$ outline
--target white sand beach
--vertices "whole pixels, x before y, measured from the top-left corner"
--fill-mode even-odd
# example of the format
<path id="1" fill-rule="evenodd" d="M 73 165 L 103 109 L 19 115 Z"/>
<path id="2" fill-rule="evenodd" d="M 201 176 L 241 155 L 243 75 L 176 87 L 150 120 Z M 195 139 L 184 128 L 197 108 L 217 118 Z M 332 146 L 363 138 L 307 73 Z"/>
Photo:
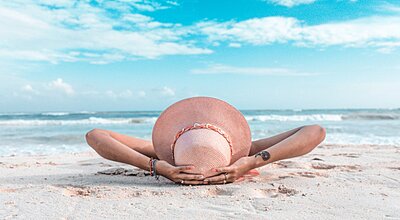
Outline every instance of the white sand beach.
<path id="1" fill-rule="evenodd" d="M 365 219 L 400 219 L 400 146 L 354 145 L 322 145 L 306 156 L 273 163 L 259 169 L 260 175 L 237 183 L 222 185 L 184 186 L 175 184 L 162 177 L 158 181 L 145 172 L 123 164 L 111 162 L 101 158 L 94 152 L 67 154 L 52 156 L 26 156 L 0 157 L 0 219 L 146 219 L 150 218 L 175 219 L 185 219 L 190 216 L 194 219 Z M 104 171 L 108 173 L 112 168 L 115 175 L 97 173 Z"/>

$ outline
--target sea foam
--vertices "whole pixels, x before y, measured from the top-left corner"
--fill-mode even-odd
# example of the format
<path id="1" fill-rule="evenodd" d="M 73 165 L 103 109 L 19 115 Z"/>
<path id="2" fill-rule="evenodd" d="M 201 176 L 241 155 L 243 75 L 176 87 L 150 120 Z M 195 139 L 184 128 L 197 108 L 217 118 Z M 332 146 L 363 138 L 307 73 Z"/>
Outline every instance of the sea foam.
<path id="1" fill-rule="evenodd" d="M 136 118 L 107 118 L 91 117 L 87 119 L 69 120 L 41 120 L 37 119 L 31 120 L 24 119 L 10 120 L 1 120 L 0 125 L 11 126 L 32 126 L 55 125 L 75 125 L 98 124 L 133 124 L 150 123 L 154 123 L 157 119 L 156 117 Z"/>

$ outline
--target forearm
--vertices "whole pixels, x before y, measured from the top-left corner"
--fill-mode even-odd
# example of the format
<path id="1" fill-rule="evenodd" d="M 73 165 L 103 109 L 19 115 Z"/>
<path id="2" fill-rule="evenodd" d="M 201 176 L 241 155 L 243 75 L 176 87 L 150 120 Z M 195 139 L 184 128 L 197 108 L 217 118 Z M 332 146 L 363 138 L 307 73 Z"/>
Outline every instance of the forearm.
<path id="1" fill-rule="evenodd" d="M 309 152 L 313 149 L 324 140 L 325 136 L 325 130 L 321 127 L 317 125 L 313 125 L 309 126 L 300 127 L 296 132 L 295 129 L 288 132 L 293 132 L 293 134 L 281 141 L 266 149 L 266 151 L 270 154 L 270 158 L 265 162 L 260 156 L 256 157 L 252 156 L 251 163 L 251 167 L 255 168 L 266 165 L 266 164 L 281 160 L 295 157 L 303 155 Z"/>
<path id="2" fill-rule="evenodd" d="M 96 132 L 90 134 L 86 137 L 89 145 L 98 153 L 105 158 L 111 160 L 124 163 L 129 164 L 134 166 L 145 170 L 149 170 L 149 160 L 150 158 L 145 155 L 138 152 L 130 148 L 124 144 L 113 138 L 110 134 L 103 132 Z"/>
<path id="3" fill-rule="evenodd" d="M 252 144 L 251 149 L 249 154 L 250 156 L 255 154 L 261 151 L 269 148 L 285 139 L 289 137 L 305 126 L 303 126 L 279 134 L 268 138 L 265 138 L 253 141 Z"/>

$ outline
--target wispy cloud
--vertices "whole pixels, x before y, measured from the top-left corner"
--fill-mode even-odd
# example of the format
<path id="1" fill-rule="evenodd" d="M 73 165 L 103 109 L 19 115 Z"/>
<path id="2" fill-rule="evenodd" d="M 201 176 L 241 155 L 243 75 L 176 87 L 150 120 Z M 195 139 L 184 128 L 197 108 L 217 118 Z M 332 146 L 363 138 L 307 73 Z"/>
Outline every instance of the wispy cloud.
<path id="1" fill-rule="evenodd" d="M 55 63 L 62 61 L 66 62 L 85 61 L 100 64 L 122 60 L 147 58 L 151 59 L 166 55 L 187 54 L 205 54 L 213 52 L 208 49 L 198 47 L 185 39 L 187 32 L 181 25 L 158 22 L 151 17 L 140 14 L 142 10 L 151 11 L 163 9 L 174 5 L 163 6 L 153 1 L 103 1 L 99 7 L 86 2 L 77 1 L 72 3 L 70 1 L 18 1 L 0 3 L 0 43 L 1 48 L 0 55 L 3 59 L 19 59 L 37 61 L 43 61 Z M 136 9 L 138 13 L 132 14 L 132 9 Z M 114 10 L 112 14 L 110 10 Z"/>
<path id="2" fill-rule="evenodd" d="M 0 59 L 5 60 L 21 60 L 50 62 L 50 63 L 83 61 L 95 64 L 105 64 L 124 60 L 153 59 L 163 56 L 176 55 L 208 54 L 213 52 L 208 46 L 219 47 L 224 42 L 230 47 L 244 47 L 248 45 L 289 44 L 302 47 L 325 47 L 332 46 L 376 48 L 380 52 L 390 53 L 396 50 L 400 41 L 400 17 L 395 13 L 390 16 L 374 16 L 351 20 L 313 25 L 308 25 L 303 21 L 293 17 L 276 16 L 256 18 L 239 21 L 234 20 L 225 22 L 211 21 L 205 21 L 186 26 L 178 23 L 169 23 L 157 21 L 151 15 L 150 11 L 165 10 L 171 7 L 180 7 L 176 1 L 167 1 L 137 0 L 99 1 L 95 4 L 84 1 L 16 0 L 0 2 Z M 311 4 L 315 0 L 268 0 L 272 3 L 291 7 L 301 4 Z M 384 5 L 386 11 L 398 12 L 398 7 L 391 5 Z M 204 36 L 208 39 L 211 44 L 204 44 Z"/>
<path id="3" fill-rule="evenodd" d="M 115 92 L 111 90 L 107 90 L 106 93 L 107 96 L 113 98 L 127 98 L 132 97 L 133 93 L 130 89 L 124 91 L 119 93 L 115 93 Z"/>
<path id="4" fill-rule="evenodd" d="M 291 7 L 303 4 L 310 4 L 315 2 L 317 0 L 265 0 L 267 1 L 274 4 L 283 6 L 287 7 Z"/>
<path id="5" fill-rule="evenodd" d="M 75 93 L 75 92 L 72 86 L 69 84 L 63 81 L 63 79 L 59 78 L 49 83 L 49 87 L 52 89 L 58 90 L 63 92 L 68 95 L 74 95 Z"/>
<path id="6" fill-rule="evenodd" d="M 160 91 L 163 96 L 175 96 L 175 90 L 166 86 L 165 86 L 161 88 Z"/>
<path id="7" fill-rule="evenodd" d="M 313 76 L 318 75 L 320 74 L 314 73 L 305 73 L 292 70 L 284 68 L 278 68 L 256 67 L 242 67 L 232 66 L 220 64 L 214 64 L 202 69 L 193 69 L 192 68 L 191 73 L 196 74 L 230 74 L 253 75 L 261 75 L 259 76 L 265 75 L 288 76 Z"/>
<path id="8" fill-rule="evenodd" d="M 387 3 L 384 4 L 380 7 L 378 8 L 382 11 L 391 12 L 397 13 L 400 13 L 400 8 L 399 6 Z"/>
<path id="9" fill-rule="evenodd" d="M 145 91 L 142 90 L 138 92 L 139 97 L 145 97 L 147 95 Z"/>
<path id="10" fill-rule="evenodd" d="M 25 92 L 29 94 L 33 94 L 36 95 L 40 94 L 40 92 L 33 88 L 30 84 L 27 84 L 21 87 L 21 91 Z"/>
<path id="11" fill-rule="evenodd" d="M 224 22 L 207 21 L 198 23 L 197 26 L 202 33 L 207 36 L 211 42 L 223 42 L 244 44 L 259 45 L 266 45 L 276 43 L 290 43 L 296 46 L 315 47 L 340 46 L 349 47 L 369 47 L 379 49 L 393 50 L 398 47 L 397 43 L 400 42 L 400 16 L 376 16 L 357 19 L 347 21 L 337 22 L 315 25 L 308 25 L 298 19 L 291 17 L 267 17 L 250 19 L 238 22 L 234 21 Z"/>

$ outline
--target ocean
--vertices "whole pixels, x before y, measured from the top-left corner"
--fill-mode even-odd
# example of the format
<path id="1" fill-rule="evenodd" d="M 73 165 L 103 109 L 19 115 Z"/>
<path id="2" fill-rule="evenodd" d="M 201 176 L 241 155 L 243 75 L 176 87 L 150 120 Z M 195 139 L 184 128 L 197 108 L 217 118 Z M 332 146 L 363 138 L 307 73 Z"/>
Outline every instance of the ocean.
<path id="1" fill-rule="evenodd" d="M 84 112 L 62 112 L 16 113 L 0 113 L 0 156 L 25 155 L 44 155 L 68 152 L 80 152 L 90 150 L 85 141 L 85 133 L 94 128 L 101 128 L 146 139 L 151 139 L 152 128 L 161 111 L 94 112 Z M 400 146 L 400 109 L 341 109 L 307 110 L 296 109 L 292 110 L 241 110 L 250 125 L 253 140 L 268 137 L 290 129 L 309 124 L 319 124 L 327 129 L 326 144 L 362 144 L 393 145 Z"/>

